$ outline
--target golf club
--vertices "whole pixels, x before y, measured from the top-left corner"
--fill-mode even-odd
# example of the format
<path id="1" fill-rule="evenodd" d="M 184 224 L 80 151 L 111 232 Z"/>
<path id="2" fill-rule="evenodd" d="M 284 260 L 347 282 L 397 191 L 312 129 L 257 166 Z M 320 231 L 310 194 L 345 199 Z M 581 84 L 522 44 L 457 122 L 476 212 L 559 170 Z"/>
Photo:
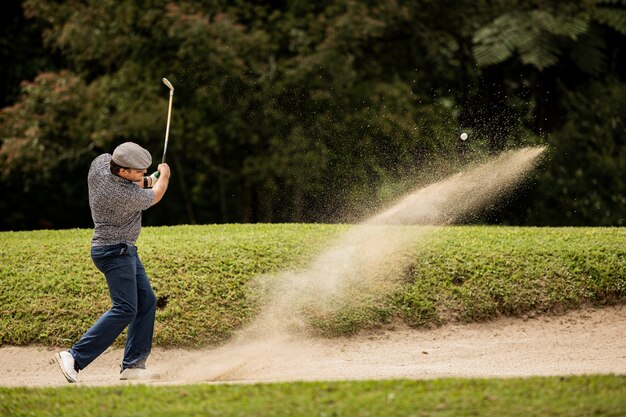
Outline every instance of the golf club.
<path id="1" fill-rule="evenodd" d="M 168 87 L 170 91 L 169 98 L 169 103 L 167 121 L 165 139 L 164 150 L 163 152 L 162 163 L 165 163 L 166 159 L 166 156 L 168 141 L 170 125 L 172 107 L 174 88 L 170 81 L 163 77 L 162 82 Z M 157 179 L 160 176 L 158 171 L 153 174 Z"/>
<path id="2" fill-rule="evenodd" d="M 173 85 L 164 77 L 162 80 L 164 84 L 168 87 L 170 91 L 168 112 L 166 129 L 165 140 L 164 150 L 162 159 L 162 163 L 165 163 L 166 158 L 166 154 L 168 142 L 169 133 L 171 116 L 174 89 Z"/>

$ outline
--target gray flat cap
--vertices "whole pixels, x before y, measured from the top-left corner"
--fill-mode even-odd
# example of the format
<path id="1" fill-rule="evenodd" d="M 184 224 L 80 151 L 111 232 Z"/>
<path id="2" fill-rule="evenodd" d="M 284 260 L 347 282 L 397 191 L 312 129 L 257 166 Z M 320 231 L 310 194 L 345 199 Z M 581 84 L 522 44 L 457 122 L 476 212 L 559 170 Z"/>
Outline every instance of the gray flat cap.
<path id="1" fill-rule="evenodd" d="M 133 142 L 126 142 L 116 147 L 112 155 L 112 160 L 118 165 L 125 168 L 144 169 L 148 168 L 152 164 L 152 159 L 150 153 L 139 145 Z"/>

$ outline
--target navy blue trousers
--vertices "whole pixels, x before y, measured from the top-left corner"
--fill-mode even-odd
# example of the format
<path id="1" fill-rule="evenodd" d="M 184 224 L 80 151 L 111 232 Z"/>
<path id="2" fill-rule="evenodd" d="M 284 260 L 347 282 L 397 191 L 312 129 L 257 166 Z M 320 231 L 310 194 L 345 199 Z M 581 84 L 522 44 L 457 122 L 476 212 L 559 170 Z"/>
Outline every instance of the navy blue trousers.
<path id="1" fill-rule="evenodd" d="M 131 245 L 118 244 L 107 246 L 97 246 L 92 248 L 91 253 L 92 260 L 96 266 L 105 276 L 108 285 L 110 297 L 112 301 L 112 308 L 102 315 L 92 327 L 69 350 L 79 368 L 83 369 L 87 366 L 108 348 L 123 331 L 128 326 L 128 332 L 122 364 L 122 369 L 131 368 L 144 368 L 146 360 L 151 351 L 156 307 L 156 299 L 143 265 L 137 254 L 137 248 Z"/>

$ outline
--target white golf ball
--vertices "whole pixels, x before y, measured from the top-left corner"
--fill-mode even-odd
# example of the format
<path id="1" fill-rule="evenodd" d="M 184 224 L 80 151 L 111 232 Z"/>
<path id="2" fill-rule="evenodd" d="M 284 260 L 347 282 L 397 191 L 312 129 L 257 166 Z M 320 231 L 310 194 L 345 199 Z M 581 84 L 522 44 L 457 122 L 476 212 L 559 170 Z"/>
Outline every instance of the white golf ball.
<path id="1" fill-rule="evenodd" d="M 468 138 L 468 137 L 467 133 L 463 132 L 462 134 L 461 132 L 460 139 L 464 141 Z"/>

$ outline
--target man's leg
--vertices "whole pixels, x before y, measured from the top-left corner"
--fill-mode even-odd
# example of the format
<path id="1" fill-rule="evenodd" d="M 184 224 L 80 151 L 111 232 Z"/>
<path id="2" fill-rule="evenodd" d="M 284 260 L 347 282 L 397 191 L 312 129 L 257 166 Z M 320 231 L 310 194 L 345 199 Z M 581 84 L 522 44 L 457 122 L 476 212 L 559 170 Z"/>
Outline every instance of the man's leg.
<path id="1" fill-rule="evenodd" d="M 135 255 L 136 263 L 137 314 L 129 326 L 127 339 L 122 367 L 123 369 L 132 368 L 145 368 L 145 363 L 151 351 L 155 318 L 156 306 L 156 298 L 151 286 L 143 265 L 137 254 Z"/>
<path id="2" fill-rule="evenodd" d="M 107 282 L 112 303 L 112 308 L 101 316 L 100 318 L 70 350 L 73 357 L 80 370 L 85 368 L 111 345 L 119 335 L 134 319 L 137 311 L 137 286 L 136 279 L 137 269 L 135 258 L 129 254 L 126 245 L 114 245 L 110 247 L 94 248 L 92 252 L 92 258 L 98 269 L 104 273 Z"/>

